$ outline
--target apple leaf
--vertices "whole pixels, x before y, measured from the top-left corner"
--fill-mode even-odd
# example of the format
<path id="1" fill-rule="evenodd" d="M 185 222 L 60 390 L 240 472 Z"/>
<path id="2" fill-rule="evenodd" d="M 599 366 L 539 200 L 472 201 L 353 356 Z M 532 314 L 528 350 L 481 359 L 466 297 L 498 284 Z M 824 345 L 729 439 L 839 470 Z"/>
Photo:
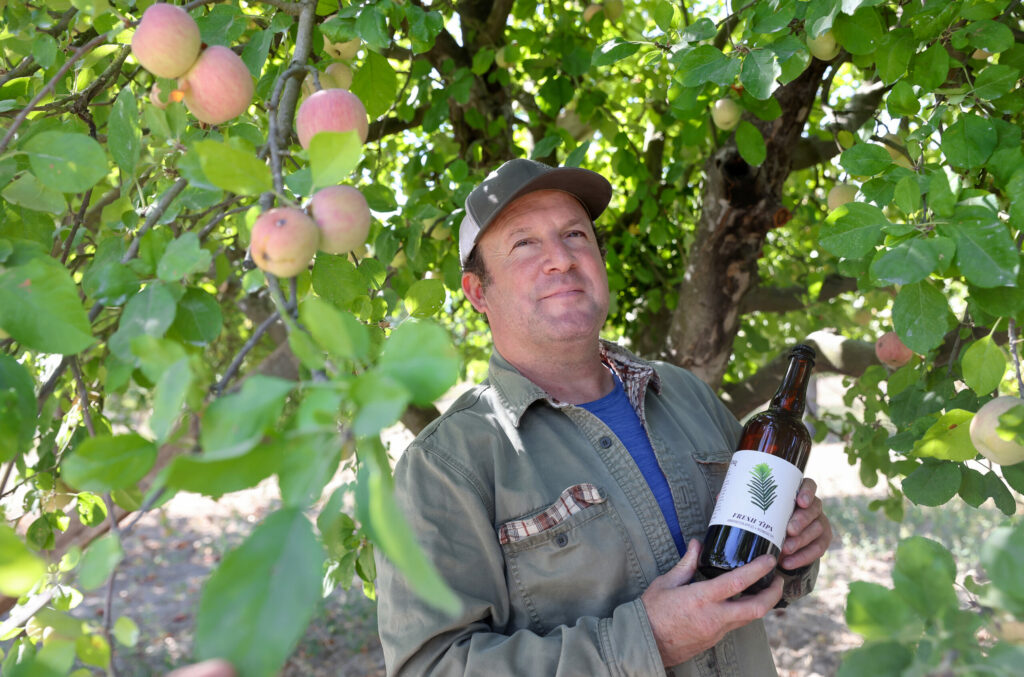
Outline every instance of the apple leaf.
<path id="1" fill-rule="evenodd" d="M 357 133 L 353 131 L 341 132 L 323 131 L 314 135 L 310 141 L 308 150 L 314 188 L 318 188 L 337 184 L 346 180 L 357 166 L 362 155 L 362 144 Z"/>
<path id="2" fill-rule="evenodd" d="M 986 336 L 972 343 L 963 354 L 961 365 L 964 381 L 974 392 L 980 395 L 988 394 L 998 387 L 1005 373 L 1007 366 L 1007 360 L 1001 348 L 993 341 L 991 336 Z"/>
<path id="3" fill-rule="evenodd" d="M 913 451 L 915 455 L 955 461 L 964 461 L 974 458 L 977 452 L 970 440 L 968 423 L 973 417 L 974 413 L 959 409 L 953 409 L 942 415 L 925 433 L 923 437 L 914 444 Z"/>

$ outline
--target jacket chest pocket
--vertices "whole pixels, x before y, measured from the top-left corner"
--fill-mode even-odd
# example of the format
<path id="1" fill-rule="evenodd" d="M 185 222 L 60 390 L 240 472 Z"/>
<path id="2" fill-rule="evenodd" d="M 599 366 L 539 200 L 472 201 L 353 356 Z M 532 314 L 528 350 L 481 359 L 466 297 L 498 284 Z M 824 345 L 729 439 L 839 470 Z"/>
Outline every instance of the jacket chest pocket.
<path id="1" fill-rule="evenodd" d="M 582 616 L 606 617 L 618 605 L 636 598 L 647 585 L 635 552 L 620 518 L 603 492 L 593 485 L 583 484 L 567 488 L 554 503 L 526 517 L 504 523 L 498 530 L 507 567 L 509 592 L 512 599 L 514 616 L 524 615 L 535 632 L 545 633 L 562 624 L 572 625 Z"/>
<path id="2" fill-rule="evenodd" d="M 715 502 L 720 491 L 734 451 L 728 449 L 713 451 L 693 451 L 693 457 L 709 491 L 711 503 Z"/>

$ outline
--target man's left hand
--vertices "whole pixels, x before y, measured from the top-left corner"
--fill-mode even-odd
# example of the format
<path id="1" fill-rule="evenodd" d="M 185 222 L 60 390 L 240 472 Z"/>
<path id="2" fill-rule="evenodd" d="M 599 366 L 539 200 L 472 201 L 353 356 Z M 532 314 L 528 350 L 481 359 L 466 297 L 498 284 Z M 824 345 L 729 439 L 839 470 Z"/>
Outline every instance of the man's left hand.
<path id="1" fill-rule="evenodd" d="M 822 502 L 816 495 L 816 484 L 812 479 L 804 478 L 797 496 L 797 506 L 787 525 L 787 536 L 783 544 L 779 565 L 783 569 L 792 571 L 811 564 L 824 554 L 832 540 L 832 532 L 830 523 L 823 511 Z"/>

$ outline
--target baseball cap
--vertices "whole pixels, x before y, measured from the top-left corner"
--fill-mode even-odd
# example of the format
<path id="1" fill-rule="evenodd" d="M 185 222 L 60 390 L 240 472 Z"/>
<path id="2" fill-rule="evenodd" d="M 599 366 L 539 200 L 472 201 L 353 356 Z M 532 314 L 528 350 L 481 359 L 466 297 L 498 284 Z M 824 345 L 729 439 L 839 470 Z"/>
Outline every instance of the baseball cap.
<path id="1" fill-rule="evenodd" d="M 521 158 L 506 162 L 496 169 L 471 191 L 465 202 L 465 216 L 460 226 L 459 237 L 460 262 L 464 265 L 480 236 L 506 206 L 514 200 L 533 191 L 547 189 L 561 190 L 574 196 L 586 209 L 592 221 L 596 219 L 608 205 L 611 195 L 611 185 L 603 176 L 590 170 L 568 167 L 552 167 L 536 161 Z"/>

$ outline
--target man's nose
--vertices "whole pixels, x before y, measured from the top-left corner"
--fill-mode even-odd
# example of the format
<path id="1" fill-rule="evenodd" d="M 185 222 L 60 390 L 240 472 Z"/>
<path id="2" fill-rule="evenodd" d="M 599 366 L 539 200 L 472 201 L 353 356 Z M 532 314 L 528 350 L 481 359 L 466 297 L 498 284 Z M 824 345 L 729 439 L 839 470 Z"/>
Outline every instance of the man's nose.
<path id="1" fill-rule="evenodd" d="M 575 264 L 575 254 L 565 241 L 560 238 L 545 243 L 545 256 L 544 263 L 546 272 L 563 272 L 572 268 Z"/>

